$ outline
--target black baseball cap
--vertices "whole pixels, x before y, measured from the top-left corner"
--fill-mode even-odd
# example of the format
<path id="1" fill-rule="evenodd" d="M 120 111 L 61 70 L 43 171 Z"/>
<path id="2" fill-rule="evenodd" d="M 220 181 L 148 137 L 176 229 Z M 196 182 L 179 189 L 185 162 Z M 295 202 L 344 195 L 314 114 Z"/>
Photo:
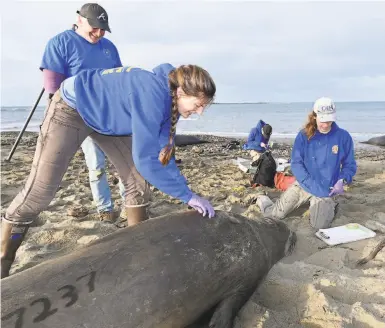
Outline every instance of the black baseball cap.
<path id="1" fill-rule="evenodd" d="M 81 16 L 85 18 L 87 18 L 89 24 L 94 28 L 99 28 L 107 31 L 111 33 L 108 22 L 108 17 L 107 13 L 104 8 L 99 5 L 96 3 L 89 3 L 85 4 L 81 7 L 80 12 L 78 9 L 77 13 Z"/>
<path id="2" fill-rule="evenodd" d="M 262 132 L 265 137 L 269 137 L 272 133 L 272 129 L 271 125 L 267 124 L 263 126 L 262 131 Z"/>

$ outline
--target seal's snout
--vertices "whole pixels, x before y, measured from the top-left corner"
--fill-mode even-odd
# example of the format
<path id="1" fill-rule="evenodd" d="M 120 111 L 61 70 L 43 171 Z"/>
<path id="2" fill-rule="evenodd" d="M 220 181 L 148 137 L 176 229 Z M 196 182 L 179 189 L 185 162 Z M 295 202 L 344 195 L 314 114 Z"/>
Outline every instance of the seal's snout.
<path id="1" fill-rule="evenodd" d="M 290 230 L 290 233 L 287 241 L 285 247 L 285 254 L 286 256 L 291 254 L 293 251 L 296 245 L 297 239 L 296 233 Z"/>

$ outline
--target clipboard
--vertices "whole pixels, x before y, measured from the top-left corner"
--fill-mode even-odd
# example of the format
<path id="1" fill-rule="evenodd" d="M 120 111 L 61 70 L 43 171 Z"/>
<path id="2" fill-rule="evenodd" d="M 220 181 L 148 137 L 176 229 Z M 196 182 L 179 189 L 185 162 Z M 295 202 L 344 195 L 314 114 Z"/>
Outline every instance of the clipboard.
<path id="1" fill-rule="evenodd" d="M 375 237 L 377 233 L 357 223 L 350 223 L 345 225 L 337 227 L 326 229 L 319 229 L 315 234 L 318 238 L 322 240 L 327 244 L 332 246 L 335 245 L 347 243 Z"/>

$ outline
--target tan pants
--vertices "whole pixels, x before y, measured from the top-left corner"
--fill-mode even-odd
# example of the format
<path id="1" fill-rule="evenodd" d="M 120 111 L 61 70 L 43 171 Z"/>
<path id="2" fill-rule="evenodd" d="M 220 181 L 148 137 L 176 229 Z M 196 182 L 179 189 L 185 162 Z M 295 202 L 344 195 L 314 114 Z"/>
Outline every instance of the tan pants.
<path id="1" fill-rule="evenodd" d="M 262 154 L 263 153 L 260 153 L 254 150 L 251 150 L 249 153 L 250 157 L 251 155 L 252 161 L 253 162 L 259 159 Z"/>
<path id="2" fill-rule="evenodd" d="M 117 170 L 126 190 L 125 197 L 125 207 L 131 207 L 144 206 L 148 204 L 150 197 L 149 185 L 143 178 L 136 169 L 132 157 L 132 137 L 118 137 L 102 135 L 97 133 L 86 125 L 76 110 L 66 105 L 60 96 L 60 91 L 57 91 L 53 97 L 44 119 L 39 135 L 30 174 L 24 187 L 15 198 L 6 211 L 5 220 L 11 222 L 22 224 L 31 224 L 40 212 L 46 209 L 54 197 L 71 160 L 86 137 L 90 136 L 99 146 L 111 161 Z"/>
<path id="3" fill-rule="evenodd" d="M 309 210 L 310 214 L 310 223 L 312 227 L 317 229 L 328 228 L 330 227 L 335 215 L 336 202 L 330 197 L 319 198 L 312 195 L 303 190 L 296 181 L 292 186 L 287 189 L 275 203 L 274 203 L 265 196 L 260 196 L 263 204 L 260 205 L 263 214 L 269 217 L 277 219 L 283 219 L 296 209 L 310 200 L 310 206 Z M 262 197 L 266 197 L 264 202 Z"/>

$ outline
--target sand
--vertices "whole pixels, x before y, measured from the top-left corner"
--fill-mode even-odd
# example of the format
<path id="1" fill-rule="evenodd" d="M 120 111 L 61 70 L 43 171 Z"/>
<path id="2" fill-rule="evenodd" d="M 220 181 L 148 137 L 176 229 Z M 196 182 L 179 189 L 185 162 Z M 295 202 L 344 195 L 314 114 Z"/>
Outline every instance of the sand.
<path id="1" fill-rule="evenodd" d="M 317 239 L 309 225 L 307 207 L 300 208 L 287 219 L 288 225 L 297 232 L 298 242 L 294 253 L 274 266 L 264 281 L 238 315 L 235 322 L 235 328 L 322 327 L 385 327 L 385 250 L 379 252 L 375 259 L 360 267 L 354 266 L 357 260 L 367 255 L 380 240 L 384 238 L 385 229 L 385 150 L 379 147 L 356 145 L 358 171 L 353 183 L 346 194 L 339 197 L 339 207 L 333 226 L 356 222 L 378 230 L 375 238 L 332 247 Z M 68 253 L 118 229 L 115 225 L 99 222 L 94 208 L 88 183 L 88 175 L 83 156 L 80 149 L 71 163 L 58 192 L 47 210 L 41 213 L 20 248 L 11 273 L 19 272 L 47 260 Z M 246 153 L 240 149 L 227 150 L 224 146 L 232 139 L 201 135 L 213 143 L 177 148 L 177 158 L 181 160 L 180 169 L 188 180 L 192 190 L 211 200 L 216 209 L 231 211 L 250 217 L 261 217 L 258 207 L 254 203 L 258 189 L 250 188 L 250 174 L 244 173 L 230 162 L 238 157 L 247 157 Z M 24 183 L 29 173 L 36 141 L 36 133 L 26 133 L 10 163 L 4 161 L 16 137 L 16 133 L 2 133 L 1 192 L 1 210 L 2 214 Z M 153 190 L 150 217 L 154 217 L 187 207 L 179 201 L 173 199 L 157 190 Z M 289 157 L 292 140 L 274 140 L 278 146 L 273 151 L 274 157 Z M 109 179 L 118 218 L 121 202 L 117 185 L 114 185 L 115 171 L 110 164 Z M 81 205 L 90 213 L 83 217 L 74 217 L 67 214 L 68 209 Z M 274 189 L 263 188 L 274 201 L 281 193 Z"/>

